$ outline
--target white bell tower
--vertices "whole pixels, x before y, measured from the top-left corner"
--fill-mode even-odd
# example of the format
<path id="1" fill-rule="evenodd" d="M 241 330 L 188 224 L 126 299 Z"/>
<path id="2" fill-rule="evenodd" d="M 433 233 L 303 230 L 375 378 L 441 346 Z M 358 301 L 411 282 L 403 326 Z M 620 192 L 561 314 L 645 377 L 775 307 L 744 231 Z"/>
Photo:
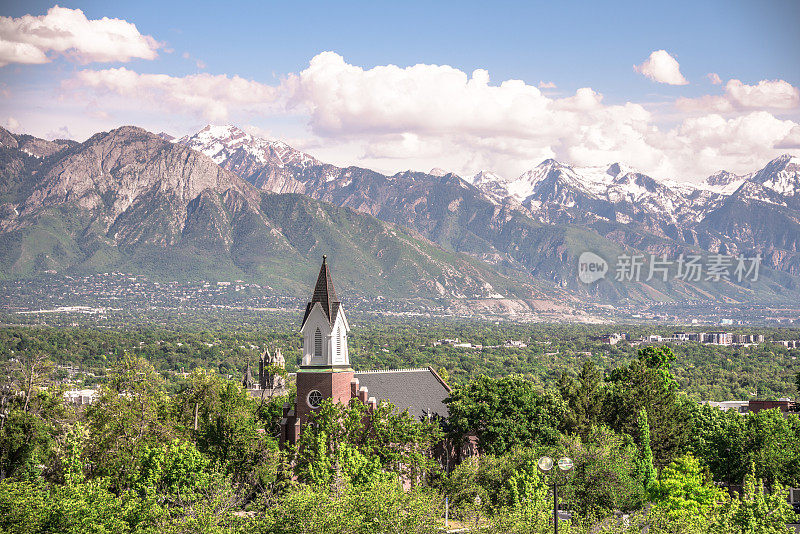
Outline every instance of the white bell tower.
<path id="1" fill-rule="evenodd" d="M 307 306 L 301 329 L 303 336 L 303 354 L 301 367 L 345 368 L 350 366 L 348 348 L 347 337 L 349 326 L 341 304 L 337 299 L 325 256 L 323 260 L 311 301 Z"/>

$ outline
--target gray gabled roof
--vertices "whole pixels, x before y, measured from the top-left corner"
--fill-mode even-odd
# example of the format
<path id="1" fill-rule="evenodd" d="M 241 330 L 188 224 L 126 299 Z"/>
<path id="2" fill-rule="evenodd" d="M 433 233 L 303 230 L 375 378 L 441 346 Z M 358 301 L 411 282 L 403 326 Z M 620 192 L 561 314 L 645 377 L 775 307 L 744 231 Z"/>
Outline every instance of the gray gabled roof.
<path id="1" fill-rule="evenodd" d="M 391 402 L 401 411 L 407 409 L 412 416 L 419 418 L 429 414 L 435 414 L 446 418 L 448 414 L 447 406 L 442 402 L 450 395 L 450 389 L 431 367 L 418 369 L 369 371 L 355 372 L 354 377 L 359 379 L 359 387 L 367 387 L 369 396 L 374 397 L 379 403 L 385 400 Z"/>

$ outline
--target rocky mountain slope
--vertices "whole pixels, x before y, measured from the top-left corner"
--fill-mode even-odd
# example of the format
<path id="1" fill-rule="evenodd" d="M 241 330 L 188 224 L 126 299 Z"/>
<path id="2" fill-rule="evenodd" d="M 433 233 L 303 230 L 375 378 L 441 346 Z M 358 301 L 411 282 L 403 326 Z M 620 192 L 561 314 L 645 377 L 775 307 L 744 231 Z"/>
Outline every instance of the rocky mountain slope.
<path id="1" fill-rule="evenodd" d="M 577 257 L 588 249 L 610 258 L 638 251 L 677 258 L 682 254 L 741 252 L 755 253 L 754 249 L 732 243 L 725 248 L 719 235 L 712 233 L 703 221 L 724 203 L 734 185 L 745 179 L 728 174 L 716 175 L 700 186 L 660 182 L 621 164 L 592 168 L 574 168 L 550 159 L 511 182 L 489 172 L 478 173 L 470 182 L 435 168 L 430 174 L 408 171 L 389 176 L 359 167 L 340 168 L 321 162 L 296 150 L 278 164 L 248 154 L 261 143 L 274 144 L 278 141 L 257 141 L 231 126 L 221 128 L 208 128 L 179 142 L 217 158 L 222 167 L 240 172 L 243 179 L 265 190 L 279 191 L 288 186 L 312 197 L 365 212 L 380 219 L 409 227 L 445 248 L 466 253 L 498 267 L 523 271 L 537 279 L 602 299 L 679 299 L 708 298 L 708 294 L 742 299 L 739 289 L 710 286 L 702 290 L 695 284 L 658 288 L 653 280 L 639 285 L 607 283 L 586 287 L 576 280 Z M 223 146 L 237 146 L 238 158 L 226 158 Z M 263 182 L 261 176 L 280 173 L 281 181 Z M 768 259 L 769 266 L 780 269 L 791 266 Z M 795 277 L 781 278 L 783 284 L 795 284 Z"/>
<path id="2" fill-rule="evenodd" d="M 99 134 L 80 144 L 57 143 L 39 157 L 19 149 L 25 139 L 1 131 L 3 171 L 0 182 L 5 193 L 0 222 L 0 271 L 4 277 L 32 276 L 43 272 L 76 273 L 115 270 L 145 274 L 161 280 L 221 280 L 242 279 L 259 282 L 277 292 L 300 295 L 304 293 L 323 253 L 335 264 L 343 289 L 357 289 L 356 295 L 427 299 L 518 298 L 528 296 L 535 286 L 516 273 L 502 274 L 475 259 L 442 249 L 419 235 L 374 217 L 295 194 L 274 194 L 258 190 L 205 155 L 135 127 L 125 127 Z"/>
<path id="3" fill-rule="evenodd" d="M 784 302 L 800 299 L 800 280 L 791 274 L 792 255 L 769 259 L 788 272 L 764 269 L 759 281 L 661 279 L 651 276 L 632 281 L 614 279 L 615 259 L 630 254 L 705 255 L 730 234 L 723 225 L 725 205 L 733 199 L 763 208 L 747 216 L 750 224 L 782 224 L 791 235 L 791 208 L 764 195 L 785 194 L 794 168 L 780 165 L 748 179 L 732 196 L 719 192 L 737 180 L 721 176 L 701 191 L 708 214 L 699 219 L 689 193 L 617 165 L 587 173 L 550 160 L 525 175 L 524 186 L 507 189 L 496 175 L 484 173 L 471 183 L 449 172 L 403 172 L 389 177 L 360 167 L 339 168 L 319 161 L 280 142 L 259 139 L 232 127 L 207 127 L 194 136 L 176 140 L 131 126 L 97 134 L 83 143 L 38 140 L 0 130 L 0 276 L 25 277 L 44 272 L 73 273 L 116 270 L 146 274 L 164 280 L 252 280 L 284 293 L 303 295 L 323 252 L 337 263 L 343 287 L 360 295 L 448 302 L 465 299 L 577 305 L 587 302 L 606 304 L 664 301 Z M 588 285 L 577 277 L 578 257 L 589 250 L 610 262 L 607 278 Z M 752 233 L 736 235 L 737 243 L 757 239 Z M 761 189 L 737 196 L 750 182 Z M 721 218 L 719 224 L 709 222 L 712 212 Z M 788 247 L 792 235 L 777 238 Z M 731 208 L 739 218 L 749 212 Z"/>

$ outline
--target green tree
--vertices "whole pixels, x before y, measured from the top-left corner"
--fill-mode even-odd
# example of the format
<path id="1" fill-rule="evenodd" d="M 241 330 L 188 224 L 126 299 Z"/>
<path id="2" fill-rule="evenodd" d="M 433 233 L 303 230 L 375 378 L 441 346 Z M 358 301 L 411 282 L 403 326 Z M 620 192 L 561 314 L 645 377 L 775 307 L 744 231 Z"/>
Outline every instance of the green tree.
<path id="1" fill-rule="evenodd" d="M 655 479 L 656 473 L 653 463 L 653 456 L 650 444 L 650 431 L 646 409 L 641 409 L 639 415 L 639 432 L 641 447 L 641 476 L 644 489 L 648 491 Z"/>
<path id="2" fill-rule="evenodd" d="M 617 434 L 608 427 L 600 426 L 592 429 L 584 440 L 579 436 L 564 437 L 560 454 L 570 457 L 574 464 L 573 471 L 568 477 L 568 482 L 561 491 L 564 498 L 578 514 L 585 518 L 603 518 L 618 510 L 629 512 L 641 507 L 644 497 L 644 488 L 642 483 L 641 468 L 642 458 L 634 442 L 629 436 Z"/>
<path id="3" fill-rule="evenodd" d="M 799 402 L 800 400 L 800 372 L 799 370 L 795 378 L 795 384 L 797 392 L 797 398 Z"/>
<path id="4" fill-rule="evenodd" d="M 580 372 L 576 378 L 571 378 L 563 371 L 559 383 L 559 391 L 567 406 L 562 422 L 562 428 L 565 433 L 574 432 L 585 438 L 594 426 L 600 422 L 603 411 L 603 378 L 602 374 L 592 361 L 588 360 L 583 365 Z"/>
<path id="5" fill-rule="evenodd" d="M 224 379 L 215 373 L 198 368 L 192 372 L 187 383 L 174 400 L 176 417 L 181 427 L 196 440 L 198 449 L 212 460 L 218 462 L 228 473 L 233 475 L 236 482 L 243 482 L 252 487 L 261 484 L 271 483 L 278 461 L 277 441 L 265 432 L 257 415 L 261 401 L 252 398 L 240 385 Z"/>
<path id="6" fill-rule="evenodd" d="M 713 527 L 710 531 L 714 534 L 785 534 L 787 530 L 787 523 L 796 522 L 796 516 L 787 499 L 786 490 L 780 486 L 774 487 L 772 492 L 766 492 L 762 481 L 755 478 L 753 465 L 745 478 L 741 497 L 732 499 L 727 503 Z"/>
<path id="7" fill-rule="evenodd" d="M 327 484 L 343 476 L 355 483 L 362 483 L 380 476 L 383 471 L 400 475 L 413 482 L 431 475 L 439 467 L 433 457 L 433 447 L 443 438 L 437 422 L 415 420 L 405 411 L 399 413 L 391 403 L 382 403 L 373 412 L 356 400 L 346 406 L 326 400 L 312 415 L 304 428 L 295 450 L 296 473 L 303 481 L 319 484 Z"/>
<path id="8" fill-rule="evenodd" d="M 650 430 L 651 444 L 655 466 L 663 466 L 670 462 L 684 447 L 689 438 L 687 431 L 688 414 L 679 400 L 677 392 L 677 385 L 670 371 L 670 365 L 675 356 L 669 347 L 648 347 L 639 350 L 639 357 L 626 366 L 614 369 L 609 378 L 609 393 L 607 397 L 606 418 L 609 424 L 615 431 L 636 436 L 638 432 L 638 420 L 641 409 L 646 410 Z"/>
<path id="9" fill-rule="evenodd" d="M 163 389 L 163 379 L 147 361 L 137 357 L 123 355 L 111 371 L 107 384 L 102 388 L 98 399 L 87 408 L 86 414 L 90 432 L 90 437 L 86 447 L 85 454 L 90 463 L 91 476 L 110 476 L 116 489 L 121 490 L 129 487 L 138 469 L 138 462 L 144 447 L 168 442 L 172 435 L 168 406 L 168 401 Z"/>
<path id="10" fill-rule="evenodd" d="M 363 485 L 355 485 L 345 482 L 330 488 L 302 485 L 277 499 L 265 499 L 263 507 L 264 519 L 254 523 L 252 531 L 279 534 L 337 534 L 345 532 L 353 534 L 404 534 L 410 532 L 422 534 L 433 534 L 440 531 L 441 524 L 442 502 L 438 495 L 421 485 L 405 492 L 397 480 L 377 479 Z"/>
<path id="11" fill-rule="evenodd" d="M 536 391 L 532 383 L 517 375 L 496 379 L 482 375 L 455 389 L 447 400 L 449 415 L 448 423 L 450 438 L 458 443 L 470 431 L 478 432 L 479 448 L 484 453 L 501 454 L 516 447 L 535 445 L 554 445 L 559 438 L 558 426 L 566 410 L 563 401 L 550 393 L 541 394 Z"/>
<path id="12" fill-rule="evenodd" d="M 658 478 L 650 487 L 649 494 L 652 500 L 657 507 L 664 511 L 669 519 L 677 523 L 704 527 L 708 525 L 709 519 L 717 513 L 719 504 L 727 498 L 726 493 L 714 486 L 712 481 L 706 478 L 700 464 L 690 453 L 676 459 L 662 470 Z"/>

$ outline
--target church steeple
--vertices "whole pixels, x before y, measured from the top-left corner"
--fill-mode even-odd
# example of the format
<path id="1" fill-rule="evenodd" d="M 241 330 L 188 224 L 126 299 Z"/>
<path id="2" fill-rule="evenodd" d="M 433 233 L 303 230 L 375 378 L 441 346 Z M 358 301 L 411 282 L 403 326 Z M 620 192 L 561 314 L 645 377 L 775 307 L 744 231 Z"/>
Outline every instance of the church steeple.
<path id="1" fill-rule="evenodd" d="M 336 295 L 329 266 L 327 262 L 327 255 L 323 259 L 314 289 L 311 300 L 307 305 L 301 326 L 301 331 L 304 335 L 304 353 L 302 365 L 315 367 L 324 366 L 349 366 L 349 359 L 347 343 L 347 333 L 349 329 L 341 304 Z"/>
<path id="2" fill-rule="evenodd" d="M 331 324 L 335 322 L 337 314 L 341 304 L 338 300 L 335 291 L 327 261 L 327 255 L 323 255 L 323 259 L 322 263 L 312 297 L 312 300 L 308 303 L 301 327 L 303 327 L 311 311 L 316 303 L 320 303 L 323 311 Z"/>

